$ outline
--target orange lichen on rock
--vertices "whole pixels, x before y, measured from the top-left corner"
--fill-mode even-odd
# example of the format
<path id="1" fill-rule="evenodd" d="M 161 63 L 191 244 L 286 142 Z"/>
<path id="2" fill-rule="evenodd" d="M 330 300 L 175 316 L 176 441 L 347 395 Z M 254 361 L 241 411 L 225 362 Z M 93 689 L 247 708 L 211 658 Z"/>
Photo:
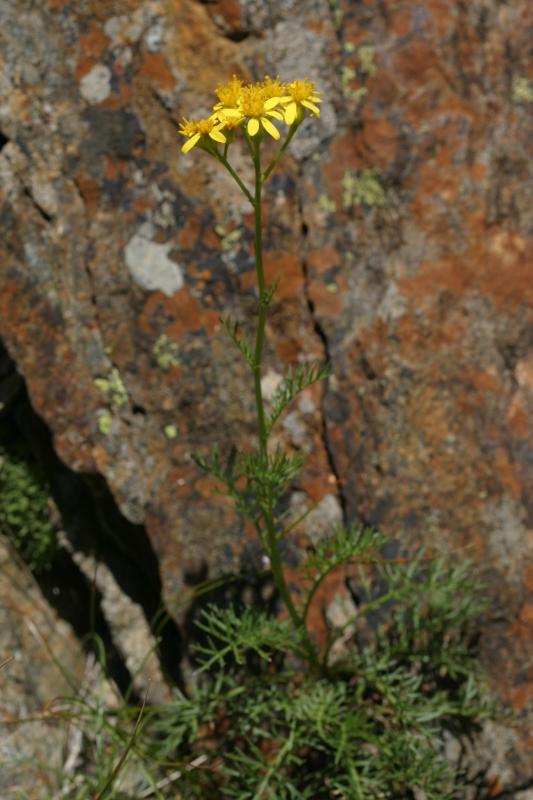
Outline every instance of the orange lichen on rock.
<path id="1" fill-rule="evenodd" d="M 139 72 L 139 76 L 148 78 L 155 83 L 162 89 L 169 90 L 174 87 L 176 80 L 168 63 L 161 53 L 145 53 L 143 57 L 142 64 Z"/>
<path id="2" fill-rule="evenodd" d="M 89 33 L 80 36 L 78 43 L 77 51 L 79 55 L 78 62 L 75 73 L 76 80 L 79 80 L 90 71 L 93 66 L 97 63 L 100 57 L 109 45 L 109 41 L 102 29 L 94 23 Z"/>

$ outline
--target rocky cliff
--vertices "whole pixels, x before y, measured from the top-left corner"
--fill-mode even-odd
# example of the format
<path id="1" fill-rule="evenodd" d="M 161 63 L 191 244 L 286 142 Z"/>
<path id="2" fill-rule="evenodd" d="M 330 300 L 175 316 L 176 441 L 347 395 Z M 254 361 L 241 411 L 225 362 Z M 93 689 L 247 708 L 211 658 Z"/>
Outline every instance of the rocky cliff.
<path id="1" fill-rule="evenodd" d="M 324 98 L 321 122 L 303 130 L 267 191 L 266 269 L 282 280 L 268 332 L 266 385 L 273 385 L 289 364 L 317 357 L 331 361 L 334 374 L 325 388 L 310 390 L 282 421 L 280 440 L 307 455 L 306 469 L 289 501 L 295 509 L 318 502 L 305 531 L 311 536 L 337 520 L 358 520 L 388 531 L 404 550 L 425 546 L 472 557 L 487 580 L 496 611 L 486 625 L 484 654 L 501 697 L 517 714 L 516 742 L 506 769 L 494 772 L 496 791 L 533 774 L 533 265 L 533 77 L 531 55 L 533 8 L 529 0 L 423 0 L 305 0 L 112 0 L 3 0 L 0 12 L 0 336 L 27 385 L 31 404 L 53 435 L 54 450 L 69 471 L 106 481 L 123 524 L 109 525 L 114 548 L 139 562 L 140 584 L 148 547 L 158 562 L 161 581 L 153 590 L 177 620 L 182 612 L 184 592 L 196 580 L 243 566 L 255 558 L 253 539 L 190 459 L 214 444 L 245 443 L 254 434 L 251 390 L 241 363 L 221 331 L 219 316 L 231 314 L 245 326 L 253 320 L 254 286 L 251 213 L 229 177 L 202 153 L 180 154 L 176 134 L 179 118 L 209 112 L 214 85 L 235 73 L 253 80 L 266 74 L 314 79 Z"/>

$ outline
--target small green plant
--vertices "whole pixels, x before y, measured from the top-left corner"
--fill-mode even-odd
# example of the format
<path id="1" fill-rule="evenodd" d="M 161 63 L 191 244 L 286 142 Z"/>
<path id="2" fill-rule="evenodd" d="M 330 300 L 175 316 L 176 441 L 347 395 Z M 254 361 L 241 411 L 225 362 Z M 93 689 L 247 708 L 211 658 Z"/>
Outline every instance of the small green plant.
<path id="1" fill-rule="evenodd" d="M 242 800 L 460 800 L 464 795 L 464 775 L 445 758 L 446 737 L 468 735 L 494 710 L 486 697 L 474 647 L 483 604 L 469 565 L 419 553 L 415 558 L 384 559 L 385 537 L 376 531 L 356 526 L 336 529 L 328 539 L 310 544 L 298 567 L 291 566 L 292 587 L 282 556 L 284 541 L 304 517 L 290 521 L 283 509 L 287 488 L 303 465 L 300 455 L 271 446 L 271 434 L 286 409 L 303 390 L 329 376 L 328 366 L 311 362 L 288 370 L 267 407 L 261 384 L 268 312 L 279 284 L 267 285 L 263 266 L 262 196 L 265 185 L 306 115 L 319 119 L 320 95 L 307 80 L 283 85 L 277 78 L 246 86 L 236 76 L 216 90 L 218 100 L 209 119 L 183 121 L 179 131 L 185 138 L 184 153 L 197 146 L 226 168 L 252 207 L 255 224 L 255 263 L 257 282 L 257 322 L 252 336 L 230 319 L 222 320 L 223 328 L 248 366 L 256 407 L 257 445 L 245 452 L 215 449 L 196 458 L 200 468 L 217 479 L 222 490 L 255 531 L 277 592 L 278 607 L 269 610 L 240 602 L 207 605 L 197 618 L 197 637 L 190 653 L 197 670 L 188 695 L 175 690 L 172 702 L 140 709 L 121 708 L 107 714 L 86 700 L 77 702 L 78 721 L 88 729 L 87 750 L 97 741 L 96 764 L 85 758 L 76 798 L 151 797 L 196 800 L 235 798 Z M 333 571 L 349 566 L 356 611 L 320 642 L 311 622 L 319 590 Z M 253 166 L 254 184 L 248 187 L 229 162 L 229 151 L 239 134 Z M 282 136 L 275 123 L 287 125 L 284 138 L 264 166 L 262 148 L 266 135 L 278 143 Z M 374 205 L 382 202 L 379 183 L 374 175 L 366 177 Z M 138 766 L 134 787 L 127 789 L 125 763 Z M 351 202 L 358 202 L 358 184 L 349 187 Z"/>
<path id="2" fill-rule="evenodd" d="M 59 548 L 56 530 L 50 518 L 49 489 L 43 470 L 32 462 L 30 454 L 21 449 L 10 449 L 0 446 L 0 531 L 8 536 L 30 569 L 36 573 L 49 570 L 58 552 Z"/>
<path id="3" fill-rule="evenodd" d="M 318 120 L 320 96 L 312 83 L 300 80 L 283 86 L 277 79 L 245 86 L 235 75 L 229 83 L 219 87 L 212 117 L 198 122 L 183 121 L 180 132 L 187 137 L 183 152 L 198 145 L 228 171 L 252 206 L 255 222 L 255 260 L 258 302 L 255 336 L 244 333 L 229 319 L 222 320 L 224 328 L 248 366 L 254 390 L 257 424 L 257 448 L 247 452 L 213 450 L 210 455 L 196 458 L 199 466 L 220 481 L 223 493 L 232 498 L 239 513 L 254 526 L 287 617 L 279 619 L 254 608 L 208 607 L 198 624 L 203 636 L 197 651 L 203 682 L 198 696 L 178 698 L 175 713 L 179 733 L 167 741 L 196 748 L 200 730 L 212 730 L 217 754 L 210 771 L 204 769 L 203 795 L 197 795 L 196 775 L 187 789 L 189 796 L 219 796 L 245 798 L 355 798 L 411 798 L 417 791 L 427 798 L 456 798 L 460 781 L 442 755 L 442 734 L 490 713 L 479 689 L 479 674 L 470 648 L 473 624 L 480 609 L 465 566 L 454 567 L 441 560 L 424 561 L 422 555 L 406 564 L 385 564 L 379 554 L 385 538 L 372 530 L 338 529 L 331 538 L 311 549 L 300 568 L 300 594 L 292 592 L 282 559 L 282 542 L 294 525 L 287 525 L 282 502 L 289 484 L 302 466 L 301 456 L 270 447 L 270 435 L 279 418 L 301 391 L 330 375 L 327 365 L 305 364 L 287 372 L 267 409 L 262 392 L 261 383 L 268 311 L 279 284 L 266 285 L 263 265 L 262 190 L 292 138 L 308 114 Z M 310 624 L 310 611 L 318 590 L 331 571 L 354 561 L 361 563 L 357 591 L 361 608 L 325 646 L 319 646 Z M 344 186 L 345 204 L 385 205 L 386 197 L 376 172 L 367 170 Z M 253 163 L 254 185 L 248 188 L 227 159 L 239 131 Z M 377 615 L 387 619 L 375 624 L 371 635 L 357 643 L 355 635 L 339 663 L 334 648 L 348 628 Z M 281 144 L 264 167 L 261 148 L 266 133 L 277 142 L 282 137 L 274 122 L 286 123 L 287 131 Z M 372 47 L 359 52 L 368 73 L 375 69 Z M 372 584 L 370 564 L 381 591 Z"/>

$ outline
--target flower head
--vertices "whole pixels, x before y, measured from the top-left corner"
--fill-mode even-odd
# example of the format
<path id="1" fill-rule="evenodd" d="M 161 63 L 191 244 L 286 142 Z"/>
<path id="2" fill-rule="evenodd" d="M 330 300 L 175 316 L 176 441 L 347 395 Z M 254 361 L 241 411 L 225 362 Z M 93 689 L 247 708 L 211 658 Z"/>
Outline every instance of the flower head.
<path id="1" fill-rule="evenodd" d="M 264 87 L 260 84 L 256 84 L 243 87 L 239 101 L 239 110 L 243 117 L 248 118 L 246 129 L 248 134 L 253 137 L 258 134 L 262 127 L 271 136 L 276 140 L 280 138 L 280 134 L 278 130 L 271 121 L 271 118 L 282 120 L 284 116 L 274 108 L 279 104 L 279 97 L 275 96 L 265 98 Z"/>
<path id="2" fill-rule="evenodd" d="M 290 83 L 286 86 L 286 95 L 281 98 L 281 103 L 285 106 L 284 117 L 286 124 L 292 125 L 299 113 L 305 113 L 305 109 L 309 109 L 315 116 L 320 117 L 320 110 L 316 104 L 322 102 L 320 97 L 315 89 L 315 83 L 304 80 L 297 80 Z"/>
<path id="3" fill-rule="evenodd" d="M 196 121 L 184 118 L 180 126 L 179 133 L 187 139 L 181 150 L 186 153 L 198 144 L 203 149 L 214 149 L 211 140 L 226 144 L 225 155 L 228 145 L 233 141 L 235 129 L 244 126 L 247 136 L 254 137 L 265 132 L 276 140 L 280 140 L 280 133 L 272 120 L 283 121 L 290 126 L 300 122 L 308 111 L 319 118 L 320 112 L 317 104 L 322 101 L 315 88 L 315 84 L 307 80 L 297 80 L 287 84 L 283 83 L 277 75 L 274 79 L 267 74 L 263 81 L 246 85 L 237 75 L 233 75 L 226 83 L 220 83 L 215 90 L 217 101 L 213 107 L 213 112 L 209 118 Z"/>
<path id="4" fill-rule="evenodd" d="M 219 84 L 215 90 L 215 92 L 220 102 L 213 108 L 221 107 L 237 107 L 239 100 L 241 91 L 244 83 L 234 74 L 227 84 Z"/>
<path id="5" fill-rule="evenodd" d="M 285 84 L 281 83 L 278 76 L 273 80 L 268 74 L 260 85 L 265 100 L 275 97 L 280 98 L 287 93 L 287 88 Z"/>
<path id="6" fill-rule="evenodd" d="M 182 147 L 182 152 L 186 153 L 199 143 L 202 144 L 208 144 L 205 138 L 209 138 L 217 142 L 222 143 L 226 143 L 226 138 L 222 131 L 224 127 L 223 123 L 213 117 L 196 121 L 195 119 L 188 120 L 184 117 L 179 129 L 179 133 L 188 139 Z"/>

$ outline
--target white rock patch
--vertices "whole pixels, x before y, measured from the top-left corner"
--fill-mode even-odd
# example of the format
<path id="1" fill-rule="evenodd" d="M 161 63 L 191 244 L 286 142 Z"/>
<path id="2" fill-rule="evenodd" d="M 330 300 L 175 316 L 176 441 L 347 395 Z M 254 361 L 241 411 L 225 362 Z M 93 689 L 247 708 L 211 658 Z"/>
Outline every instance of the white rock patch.
<path id="1" fill-rule="evenodd" d="M 134 281 L 143 288 L 149 291 L 160 291 L 169 297 L 183 287 L 184 281 L 182 268 L 168 257 L 168 253 L 173 245 L 169 243 L 159 243 L 151 241 L 149 232 L 142 227 L 129 241 L 125 249 L 125 258 L 128 269 Z"/>
<path id="2" fill-rule="evenodd" d="M 92 104 L 98 104 L 107 98 L 111 91 L 111 72 L 107 66 L 101 64 L 97 64 L 80 80 L 80 91 L 83 98 L 88 102 Z"/>

